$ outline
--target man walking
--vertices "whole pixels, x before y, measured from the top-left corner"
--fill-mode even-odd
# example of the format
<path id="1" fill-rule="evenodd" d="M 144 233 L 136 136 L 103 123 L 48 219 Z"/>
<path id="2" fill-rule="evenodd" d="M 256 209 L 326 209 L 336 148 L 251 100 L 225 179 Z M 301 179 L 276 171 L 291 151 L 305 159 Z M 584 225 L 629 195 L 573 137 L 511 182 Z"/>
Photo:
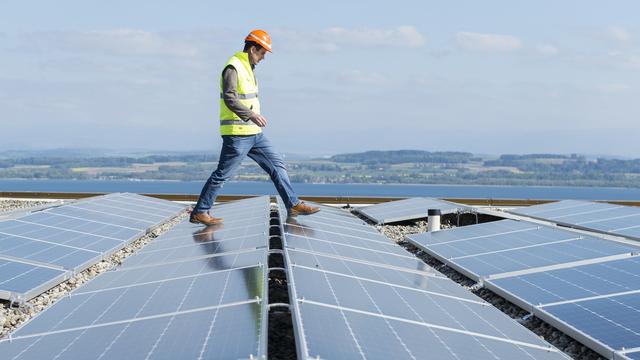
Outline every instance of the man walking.
<path id="1" fill-rule="evenodd" d="M 264 171 L 268 173 L 291 216 L 312 214 L 319 211 L 319 207 L 312 207 L 298 200 L 290 182 L 284 162 L 281 156 L 274 151 L 269 141 L 261 131 L 267 124 L 267 119 L 260 114 L 260 105 L 258 95 L 258 84 L 254 74 L 254 67 L 264 59 L 267 51 L 271 53 L 271 38 L 264 30 L 253 30 L 245 39 L 244 49 L 231 57 L 224 67 L 221 77 L 220 122 L 220 132 L 223 142 L 217 169 L 209 177 L 190 216 L 190 222 L 211 225 L 223 223 L 223 219 L 211 217 L 208 212 L 214 204 L 217 193 L 226 181 L 230 179 L 246 156 L 256 161 Z"/>

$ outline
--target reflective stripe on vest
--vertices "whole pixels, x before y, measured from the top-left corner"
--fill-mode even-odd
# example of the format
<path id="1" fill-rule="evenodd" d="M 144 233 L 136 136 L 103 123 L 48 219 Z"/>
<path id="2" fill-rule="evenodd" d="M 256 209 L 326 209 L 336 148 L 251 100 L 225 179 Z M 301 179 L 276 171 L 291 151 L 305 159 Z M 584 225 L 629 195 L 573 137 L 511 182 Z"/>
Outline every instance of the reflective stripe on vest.
<path id="1" fill-rule="evenodd" d="M 238 98 L 241 99 L 249 99 L 253 98 L 258 97 L 258 94 L 256 93 L 252 93 L 250 94 L 238 94 Z M 225 98 L 223 94 L 220 94 L 221 99 Z"/>
<path id="2" fill-rule="evenodd" d="M 237 73 L 237 91 L 240 102 L 255 113 L 260 114 L 260 104 L 258 98 L 258 86 L 248 58 L 248 54 L 244 52 L 238 52 L 228 60 L 223 69 L 230 65 L 233 66 Z M 244 121 L 226 106 L 221 90 L 220 109 L 220 135 L 252 135 L 262 132 L 261 128 L 250 121 Z M 222 90 L 223 81 L 221 73 L 220 85 Z"/>

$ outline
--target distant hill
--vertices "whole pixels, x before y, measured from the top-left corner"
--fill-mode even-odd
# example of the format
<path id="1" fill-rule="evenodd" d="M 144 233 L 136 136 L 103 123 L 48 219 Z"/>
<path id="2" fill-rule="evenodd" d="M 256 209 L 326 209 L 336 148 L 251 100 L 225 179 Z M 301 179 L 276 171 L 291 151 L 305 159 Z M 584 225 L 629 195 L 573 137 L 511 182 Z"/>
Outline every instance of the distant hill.
<path id="1" fill-rule="evenodd" d="M 369 151 L 358 153 L 339 154 L 329 157 L 331 161 L 342 163 L 383 164 L 416 163 L 441 163 L 445 164 L 458 163 L 466 163 L 470 161 L 474 158 L 473 154 L 466 152 L 433 152 L 418 150 L 394 150 L 392 151 Z"/>

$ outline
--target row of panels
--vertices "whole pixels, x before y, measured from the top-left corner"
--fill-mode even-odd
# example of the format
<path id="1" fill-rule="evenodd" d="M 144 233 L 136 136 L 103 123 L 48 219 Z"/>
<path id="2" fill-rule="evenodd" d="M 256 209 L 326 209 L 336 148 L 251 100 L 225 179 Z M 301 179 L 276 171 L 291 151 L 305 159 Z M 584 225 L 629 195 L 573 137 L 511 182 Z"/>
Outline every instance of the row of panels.
<path id="1" fill-rule="evenodd" d="M 407 240 L 473 279 L 482 282 L 488 288 L 541 318 L 609 358 L 621 358 L 630 349 L 640 347 L 640 261 L 637 256 L 639 247 L 557 228 L 523 221 L 502 220 L 498 221 L 437 232 L 408 236 Z"/>
<path id="2" fill-rule="evenodd" d="M 635 239 L 640 239 L 640 208 L 636 207 L 575 200 L 563 200 L 557 202 L 515 209 L 510 212 L 518 215 L 522 215 L 544 220 L 552 221 L 563 225 L 587 229 L 615 235 L 619 235 Z"/>
<path id="3" fill-rule="evenodd" d="M 471 210 L 468 206 L 437 199 L 420 197 L 414 197 L 406 199 L 382 203 L 368 206 L 356 209 L 356 212 L 364 216 L 377 224 L 383 224 L 422 218 L 426 218 L 429 209 L 435 209 L 440 210 L 441 214 L 448 214 Z"/>
<path id="4" fill-rule="evenodd" d="M 320 212 L 305 217 L 287 218 L 283 203 L 279 201 L 280 212 L 294 326 L 299 358 L 328 358 L 407 359 L 424 358 L 491 359 L 502 358 L 559 359 L 566 358 L 563 354 L 490 305 L 428 266 L 354 216 L 338 209 L 322 206 Z M 336 230 L 337 225 L 347 229 L 341 233 Z"/>
<path id="5" fill-rule="evenodd" d="M 72 292 L 13 333 L 11 339 L 0 342 L 0 351 L 5 359 L 31 359 L 54 358 L 64 359 L 131 358 L 164 359 L 201 358 L 266 358 L 267 302 L 267 253 L 270 204 L 268 197 L 260 197 L 214 207 L 214 215 L 225 218 L 225 224 L 207 227 L 183 222 L 153 241 L 138 253 L 128 258 L 117 270 L 104 273 Z M 262 226 L 249 228 L 242 225 L 247 218 Z M 242 242 L 243 237 L 251 238 L 260 237 L 260 242 Z M 216 244 L 238 242 L 231 249 Z"/>
<path id="6" fill-rule="evenodd" d="M 82 200 L 60 206 L 52 207 L 14 219 L 0 221 L 0 298 L 17 301 L 25 301 L 52 287 L 115 252 L 156 226 L 179 213 L 185 207 L 168 201 L 126 193 L 116 193 Z"/>

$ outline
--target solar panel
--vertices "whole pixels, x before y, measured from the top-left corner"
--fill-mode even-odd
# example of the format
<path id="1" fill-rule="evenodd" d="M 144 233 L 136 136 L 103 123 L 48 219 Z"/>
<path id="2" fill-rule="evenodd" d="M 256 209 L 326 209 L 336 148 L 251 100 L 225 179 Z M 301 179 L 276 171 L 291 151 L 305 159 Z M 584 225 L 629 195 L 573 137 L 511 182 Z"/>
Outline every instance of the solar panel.
<path id="1" fill-rule="evenodd" d="M 523 215 L 545 220 L 549 220 L 564 225 L 618 235 L 625 236 L 636 239 L 640 239 L 640 208 L 636 207 L 572 200 L 565 200 L 554 203 L 539 205 L 513 210 L 511 212 L 518 215 Z"/>
<path id="2" fill-rule="evenodd" d="M 279 201 L 284 244 L 298 353 L 298 358 L 349 358 L 412 359 L 429 357 L 438 358 L 481 359 L 510 358 L 559 359 L 567 357 L 485 302 L 426 265 L 389 263 L 388 259 L 410 259 L 408 252 L 403 257 L 391 247 L 401 248 L 377 233 L 340 236 L 334 227 L 315 220 L 326 210 L 333 211 L 324 206 L 319 213 L 287 220 L 284 205 Z M 373 249 L 364 246 L 365 243 L 376 249 L 382 257 L 376 258 L 371 255 Z M 356 218 L 343 217 L 342 221 L 358 223 Z M 386 248 L 378 247 L 385 241 L 391 245 Z M 319 243 L 327 243 L 326 247 L 315 247 Z"/>
<path id="3" fill-rule="evenodd" d="M 160 223 L 177 214 L 184 206 L 157 199 L 151 200 L 135 194 L 119 194 L 119 193 L 85 199 L 65 205 L 52 207 L 11 220 L 0 221 L 0 256 L 12 259 L 17 259 L 23 263 L 53 268 L 63 272 L 64 276 L 54 276 L 55 281 L 33 277 L 27 274 L 23 275 L 24 281 L 32 287 L 20 293 L 3 287 L 2 283 L 11 279 L 7 273 L 0 274 L 0 293 L 0 297 L 17 301 L 27 300 L 77 272 L 81 271 L 123 247 Z"/>
<path id="4" fill-rule="evenodd" d="M 459 228 L 407 236 L 407 240 L 453 267 L 464 274 L 477 281 L 496 276 L 503 276 L 515 272 L 565 264 L 571 265 L 580 262 L 629 255 L 640 250 L 639 248 L 561 229 L 514 220 L 502 220 Z"/>
<path id="5" fill-rule="evenodd" d="M 614 353 L 640 347 L 640 316 L 640 257 L 634 256 L 623 259 L 543 272 L 486 281 L 486 286 L 490 289 L 531 312 L 579 340 L 604 356 L 614 358 Z"/>
<path id="6" fill-rule="evenodd" d="M 545 313 L 561 321 L 566 326 L 577 330 L 597 342 L 616 351 L 621 351 L 628 348 L 640 348 L 640 293 L 633 294 L 617 296 L 546 306 L 542 309 Z"/>
<path id="7" fill-rule="evenodd" d="M 230 204 L 213 207 L 213 216 L 225 218 L 224 224 L 205 227 L 201 225 L 184 222 L 178 225 L 170 234 L 166 235 L 150 244 L 128 259 L 125 266 L 136 266 L 199 257 L 206 257 L 233 252 L 248 251 L 266 246 L 264 240 L 268 236 L 269 230 L 270 202 L 268 197 L 259 197 L 261 198 L 243 200 Z M 252 220 L 251 226 L 245 224 L 246 219 Z"/>
<path id="8" fill-rule="evenodd" d="M 33 297 L 46 290 L 65 280 L 68 272 L 62 269 L 14 260 L 3 257 L 0 257 L 0 294 L 0 298 L 11 300 L 17 300 L 15 297 L 19 295 L 29 298 Z"/>
<path id="9" fill-rule="evenodd" d="M 624 353 L 623 357 L 620 358 L 627 359 L 636 360 L 640 360 L 640 350 L 636 350 L 638 351 L 627 352 L 629 353 Z"/>
<path id="10" fill-rule="evenodd" d="M 623 259 L 562 269 L 522 275 L 486 281 L 488 287 L 506 292 L 518 298 L 522 307 L 538 306 L 553 303 L 627 292 L 632 291 L 640 291 L 640 257 L 635 256 Z"/>
<path id="11" fill-rule="evenodd" d="M 41 241 L 33 240 L 28 237 L 8 235 L 0 233 L 0 256 L 6 256 L 23 259 L 29 261 L 46 263 L 59 266 L 65 269 L 75 270 L 79 268 L 84 268 L 93 262 L 97 258 L 101 257 L 101 252 Z"/>
<path id="12" fill-rule="evenodd" d="M 359 237 L 341 235 L 332 231 L 328 233 L 318 226 L 308 227 L 301 225 L 302 219 L 284 219 L 287 236 L 287 245 L 292 249 L 355 259 L 360 261 L 410 269 L 419 269 L 425 266 L 423 262 L 403 251 L 400 247 L 389 242 L 383 235 L 374 233 L 369 236 L 364 235 Z M 316 218 L 315 214 L 306 217 Z"/>
<path id="13" fill-rule="evenodd" d="M 259 246 L 247 247 L 242 252 L 228 251 L 194 254 L 182 243 L 175 251 L 175 257 L 145 262 L 131 262 L 136 256 L 129 257 L 118 270 L 104 273 L 59 301 L 14 333 L 10 341 L 0 341 L 0 352 L 8 359 L 35 359 L 60 357 L 72 359 L 89 358 L 261 358 L 266 356 L 267 250 L 269 222 L 262 224 L 262 240 Z M 167 243 L 183 238 L 191 240 L 191 247 L 198 247 L 201 240 L 216 242 L 219 228 L 198 226 L 185 221 L 153 241 Z M 231 222 L 237 217 L 261 212 L 268 217 L 270 209 L 269 197 L 262 198 L 215 209 Z"/>
<path id="14" fill-rule="evenodd" d="M 470 208 L 466 206 L 432 198 L 415 197 L 402 200 L 394 201 L 358 208 L 355 211 L 363 215 L 378 224 L 390 223 L 428 217 L 426 212 L 430 209 L 439 209 L 442 214 L 446 214 L 455 213 L 462 210 L 469 210 Z"/>

